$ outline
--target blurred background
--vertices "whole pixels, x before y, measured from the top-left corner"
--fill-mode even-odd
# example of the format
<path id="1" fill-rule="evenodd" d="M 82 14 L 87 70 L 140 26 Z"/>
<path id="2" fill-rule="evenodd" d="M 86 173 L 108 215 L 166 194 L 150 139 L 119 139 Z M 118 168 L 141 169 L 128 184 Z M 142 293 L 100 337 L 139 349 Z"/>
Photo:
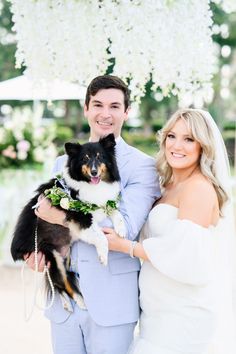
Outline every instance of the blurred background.
<path id="1" fill-rule="evenodd" d="M 11 239 L 12 229 L 22 206 L 39 184 L 48 179 L 55 157 L 63 152 L 63 146 L 66 141 L 78 141 L 82 143 L 88 139 L 89 126 L 83 116 L 83 111 L 85 88 L 81 86 L 78 93 L 78 87 L 62 83 L 52 100 L 48 101 L 44 93 L 40 92 L 36 95 L 32 96 L 30 84 L 22 75 L 25 68 L 15 69 L 16 33 L 12 31 L 13 22 L 9 2 L 2 0 L 0 4 L 0 196 L 0 269 L 3 280 L 0 284 L 0 304 L 1 316 L 0 323 L 1 353 L 15 353 L 16 347 L 19 353 L 50 353 L 49 332 L 48 324 L 38 309 L 29 323 L 25 323 L 23 317 L 23 301 L 19 266 L 14 265 L 9 255 L 9 246 Z M 227 13 L 217 3 L 211 3 L 211 8 L 213 12 L 213 39 L 218 58 L 217 65 L 213 79 L 213 92 L 211 98 L 203 105 L 214 117 L 223 135 L 230 159 L 235 203 L 236 195 L 235 143 L 236 136 L 236 12 Z M 155 157 L 158 148 L 155 135 L 165 122 L 178 107 L 179 103 L 177 97 L 170 93 L 166 97 L 161 90 L 151 90 L 152 82 L 146 83 L 146 92 L 139 102 L 133 103 L 129 119 L 123 130 L 123 137 L 130 144 Z M 26 279 L 29 297 L 33 297 L 33 275 L 26 271 Z M 112 72 L 112 66 L 107 70 L 108 74 Z M 11 338 L 14 330 L 14 339 Z M 28 340 L 30 345 L 26 344 Z"/>

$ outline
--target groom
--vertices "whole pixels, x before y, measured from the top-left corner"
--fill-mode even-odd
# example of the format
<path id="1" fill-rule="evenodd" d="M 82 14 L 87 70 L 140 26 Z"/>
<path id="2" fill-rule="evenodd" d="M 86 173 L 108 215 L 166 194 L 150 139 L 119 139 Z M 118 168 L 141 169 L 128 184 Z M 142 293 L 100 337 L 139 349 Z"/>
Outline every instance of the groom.
<path id="1" fill-rule="evenodd" d="M 52 307 L 46 311 L 46 316 L 50 319 L 51 323 L 53 351 L 58 354 L 126 354 L 133 337 L 133 332 L 139 316 L 138 289 L 138 275 L 140 264 L 138 258 L 132 258 L 132 248 L 131 256 L 117 252 L 110 252 L 108 264 L 105 268 L 99 262 L 94 246 L 79 241 L 73 245 L 71 254 L 72 270 L 77 273 L 81 291 L 87 309 L 82 309 L 66 296 L 57 295 Z M 98 141 L 100 137 L 113 133 L 116 138 L 116 154 L 121 180 L 121 195 L 120 210 L 125 220 L 128 238 L 132 241 L 136 239 L 152 205 L 160 194 L 158 184 L 156 170 L 153 159 L 136 149 L 126 144 L 120 135 L 123 124 L 127 120 L 130 105 L 128 88 L 122 80 L 115 76 L 105 75 L 94 78 L 87 89 L 84 110 L 84 114 L 88 121 L 90 128 L 90 141 Z M 47 201 L 43 201 L 36 212 L 37 216 L 51 223 L 63 224 L 64 218 L 64 213 L 50 206 Z M 66 156 L 60 156 L 56 161 L 54 168 L 54 173 L 59 173 L 62 169 L 66 162 Z M 27 262 L 33 268 L 34 257 L 32 253 Z M 44 264 L 44 256 L 40 254 L 40 269 Z M 112 226 L 108 220 L 100 226 Z"/>

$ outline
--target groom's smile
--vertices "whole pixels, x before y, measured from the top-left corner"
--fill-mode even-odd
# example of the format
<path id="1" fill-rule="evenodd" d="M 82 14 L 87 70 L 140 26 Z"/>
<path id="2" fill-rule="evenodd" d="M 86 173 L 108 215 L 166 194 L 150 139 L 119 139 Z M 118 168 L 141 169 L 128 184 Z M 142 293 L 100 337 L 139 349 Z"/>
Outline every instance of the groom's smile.
<path id="1" fill-rule="evenodd" d="M 104 121 L 97 121 L 97 124 L 100 125 L 105 126 L 109 126 L 107 127 L 114 125 L 112 123 Z"/>

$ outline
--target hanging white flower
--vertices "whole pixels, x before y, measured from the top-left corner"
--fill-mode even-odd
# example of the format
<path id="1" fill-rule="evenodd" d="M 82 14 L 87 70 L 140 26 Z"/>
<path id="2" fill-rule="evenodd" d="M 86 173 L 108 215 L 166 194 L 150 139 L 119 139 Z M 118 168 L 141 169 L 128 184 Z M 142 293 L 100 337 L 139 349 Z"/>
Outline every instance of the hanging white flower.
<path id="1" fill-rule="evenodd" d="M 16 62 L 18 67 L 25 65 L 27 69 L 27 73 L 37 85 L 53 82 L 53 80 L 58 79 L 87 85 L 92 78 L 100 74 L 104 74 L 111 63 L 111 59 L 115 59 L 113 73 L 127 81 L 134 97 L 139 98 L 144 94 L 146 81 L 152 79 L 154 89 L 159 87 L 166 96 L 170 91 L 181 97 L 189 92 L 200 91 L 210 83 L 214 70 L 214 64 L 215 58 L 211 36 L 212 15 L 209 6 L 209 0 L 123 0 L 119 1 L 111 0 L 98 1 L 94 0 L 20 0 L 11 0 L 14 25 L 18 42 L 16 56 Z"/>

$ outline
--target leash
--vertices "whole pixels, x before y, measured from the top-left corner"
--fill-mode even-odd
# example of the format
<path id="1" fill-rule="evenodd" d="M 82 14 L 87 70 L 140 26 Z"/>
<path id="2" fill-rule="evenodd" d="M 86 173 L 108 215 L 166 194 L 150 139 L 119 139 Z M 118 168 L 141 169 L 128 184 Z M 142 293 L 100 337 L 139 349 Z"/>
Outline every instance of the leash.
<path id="1" fill-rule="evenodd" d="M 26 263 L 27 265 L 28 259 L 26 259 L 22 266 L 21 271 L 21 276 L 23 288 L 24 308 L 24 315 L 25 321 L 28 321 L 31 317 L 33 313 L 34 307 L 35 306 L 39 308 L 41 310 L 45 310 L 49 309 L 52 305 L 54 301 L 55 297 L 55 291 L 54 286 L 51 279 L 48 267 L 45 265 L 43 270 L 42 277 L 47 277 L 50 287 L 52 295 L 48 306 L 41 306 L 37 304 L 37 296 L 38 292 L 41 287 L 41 284 L 39 284 L 38 260 L 38 222 L 36 225 L 34 239 L 34 258 L 35 262 L 34 289 L 34 293 L 32 302 L 29 313 L 27 313 L 27 302 L 25 284 L 25 280 L 24 275 L 25 267 Z"/>

